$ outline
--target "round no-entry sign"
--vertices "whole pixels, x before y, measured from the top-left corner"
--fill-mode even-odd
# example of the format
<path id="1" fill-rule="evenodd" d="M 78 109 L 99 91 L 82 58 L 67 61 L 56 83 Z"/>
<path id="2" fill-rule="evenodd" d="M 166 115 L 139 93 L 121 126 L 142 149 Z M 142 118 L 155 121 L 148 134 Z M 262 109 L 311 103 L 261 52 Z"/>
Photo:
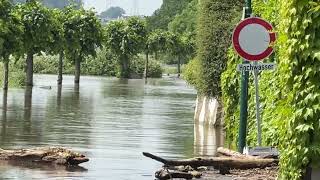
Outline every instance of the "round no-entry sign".
<path id="1" fill-rule="evenodd" d="M 253 18 L 248 18 L 242 21 L 238 24 L 234 30 L 232 39 L 234 48 L 240 56 L 247 60 L 252 61 L 259 61 L 263 59 L 268 57 L 273 51 L 272 44 L 275 42 L 276 38 L 272 25 L 266 21 L 260 18 L 252 17 Z"/>

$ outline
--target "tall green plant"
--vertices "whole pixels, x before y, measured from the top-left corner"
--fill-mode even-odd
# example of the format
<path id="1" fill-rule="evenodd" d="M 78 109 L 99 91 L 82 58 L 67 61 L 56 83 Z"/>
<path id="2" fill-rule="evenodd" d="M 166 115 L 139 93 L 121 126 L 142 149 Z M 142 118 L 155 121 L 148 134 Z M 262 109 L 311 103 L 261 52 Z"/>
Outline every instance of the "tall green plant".
<path id="1" fill-rule="evenodd" d="M 9 59 L 10 55 L 21 53 L 23 28 L 21 21 L 15 10 L 13 6 L 9 0 L 3 0 L 1 1 L 0 2 L 0 59 L 2 59 L 3 63 L 4 72 L 3 83 L 3 89 L 6 90 L 8 89 L 9 69 Z"/>
<path id="2" fill-rule="evenodd" d="M 80 79 L 81 67 L 80 63 L 84 60 L 85 57 L 90 56 L 96 56 L 96 48 L 102 46 L 103 36 L 103 32 L 101 24 L 99 20 L 96 16 L 92 10 L 85 10 L 84 8 L 76 9 L 70 5 L 65 11 L 65 18 L 66 20 L 64 24 L 64 35 L 65 39 L 68 44 L 66 47 L 66 54 L 68 58 L 75 62 L 75 83 L 79 85 Z"/>
<path id="3" fill-rule="evenodd" d="M 105 36 L 106 41 L 105 43 L 108 48 L 118 57 L 118 61 L 120 68 L 120 78 L 130 78 L 130 58 L 145 50 L 145 43 L 147 35 L 146 27 L 145 22 L 140 19 L 136 17 L 134 17 L 127 20 L 122 20 L 110 22 L 106 27 L 106 31 Z"/>
<path id="4" fill-rule="evenodd" d="M 22 21 L 25 30 L 23 36 L 23 51 L 27 54 L 26 65 L 26 86 L 33 86 L 33 58 L 34 54 L 38 54 L 44 51 L 48 51 L 49 47 L 52 45 L 55 34 L 53 33 L 55 30 L 55 20 L 51 13 L 49 9 L 43 6 L 38 2 L 34 0 L 30 0 L 22 5 L 18 5 L 19 11 Z"/>
<path id="5" fill-rule="evenodd" d="M 230 46 L 231 42 L 231 33 L 234 26 L 233 20 L 238 14 L 240 10 L 240 6 L 238 6 L 238 2 L 229 1 L 207 0 L 201 0 L 199 10 L 198 28 L 197 43 L 197 60 L 199 60 L 201 65 L 201 79 L 203 79 L 203 84 L 197 87 L 198 92 L 199 94 L 211 96 L 220 99 L 221 95 L 221 88 L 220 84 L 221 80 L 221 74 L 224 70 L 226 66 L 227 58 L 227 51 Z"/>
<path id="6" fill-rule="evenodd" d="M 280 15 L 282 19 L 280 27 L 287 36 L 287 40 L 282 47 L 285 49 L 281 57 L 289 66 L 289 72 L 286 76 L 288 87 L 292 93 L 292 97 L 289 105 L 293 108 L 293 114 L 288 118 L 287 129 L 282 145 L 283 149 L 281 159 L 281 178 L 286 179 L 300 179 L 302 174 L 305 173 L 305 168 L 311 164 L 319 167 L 320 155 L 320 127 L 319 123 L 320 115 L 320 81 L 319 83 L 320 75 L 320 18 L 319 14 L 320 8 L 320 2 L 317 0 L 307 0 L 305 1 L 291 0 L 282 3 Z"/>
<path id="7" fill-rule="evenodd" d="M 62 84 L 63 76 L 63 61 L 65 53 L 65 51 L 68 45 L 68 43 L 65 38 L 65 32 L 64 25 L 67 20 L 66 21 L 66 16 L 65 11 L 58 9 L 53 9 L 51 11 L 55 21 L 54 22 L 53 26 L 56 27 L 53 29 L 54 37 L 53 35 L 53 40 L 50 46 L 48 53 L 52 55 L 54 55 L 59 54 L 58 73 L 58 78 L 57 82 L 59 86 L 60 85 Z"/>

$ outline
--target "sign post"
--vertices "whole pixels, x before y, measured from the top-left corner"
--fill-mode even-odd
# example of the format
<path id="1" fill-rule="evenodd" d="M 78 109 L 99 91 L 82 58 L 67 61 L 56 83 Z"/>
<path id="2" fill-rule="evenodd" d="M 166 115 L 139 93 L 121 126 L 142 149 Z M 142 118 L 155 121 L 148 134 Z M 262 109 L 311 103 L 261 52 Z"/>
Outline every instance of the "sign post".
<path id="1" fill-rule="evenodd" d="M 248 102 L 247 98 L 248 92 L 248 78 L 245 73 L 248 71 L 253 71 L 254 76 L 256 100 L 256 112 L 258 135 L 258 145 L 261 146 L 262 139 L 261 136 L 261 120 L 260 113 L 259 90 L 259 86 L 258 79 L 259 71 L 267 70 L 271 70 L 275 68 L 275 63 L 257 63 L 272 54 L 273 50 L 272 46 L 276 39 L 275 33 L 273 33 L 273 28 L 271 24 L 264 20 L 260 18 L 255 17 L 251 17 L 245 19 L 238 24 L 234 30 L 232 39 L 234 48 L 238 54 L 246 60 L 254 62 L 255 63 L 249 63 L 249 62 L 238 65 L 238 70 L 240 70 L 242 74 L 241 94 L 240 105 L 240 116 L 239 139 L 238 149 L 241 153 L 246 144 L 246 137 L 247 115 L 247 108 Z"/>
<path id="2" fill-rule="evenodd" d="M 258 146 L 262 147 L 262 139 L 261 135 L 262 137 L 261 125 L 260 108 L 260 103 L 259 98 L 260 100 L 259 91 L 259 87 L 258 76 L 259 70 L 255 69 L 254 72 L 255 91 L 255 93 L 256 97 L 255 95 L 256 100 L 255 98 L 256 104 L 256 114 L 257 122 L 258 138 Z M 253 63 L 256 65 L 259 63 L 255 62 Z"/>

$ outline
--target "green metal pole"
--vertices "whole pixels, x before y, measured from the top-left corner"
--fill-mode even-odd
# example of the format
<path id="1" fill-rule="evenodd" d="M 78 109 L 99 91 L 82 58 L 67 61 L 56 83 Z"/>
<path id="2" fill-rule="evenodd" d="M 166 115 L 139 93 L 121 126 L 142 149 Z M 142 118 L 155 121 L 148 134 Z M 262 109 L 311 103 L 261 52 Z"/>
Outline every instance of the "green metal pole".
<path id="1" fill-rule="evenodd" d="M 238 147 L 238 151 L 243 154 L 243 150 L 246 145 L 247 127 L 248 106 L 248 88 L 249 72 L 247 71 L 242 71 L 241 80 L 241 85 L 240 104 L 240 117 L 239 134 Z M 252 11 L 251 4 L 251 0 L 246 0 L 245 15 L 244 17 L 247 18 L 251 16 Z M 244 64 L 248 63 L 248 62 L 244 60 L 243 63 Z"/>

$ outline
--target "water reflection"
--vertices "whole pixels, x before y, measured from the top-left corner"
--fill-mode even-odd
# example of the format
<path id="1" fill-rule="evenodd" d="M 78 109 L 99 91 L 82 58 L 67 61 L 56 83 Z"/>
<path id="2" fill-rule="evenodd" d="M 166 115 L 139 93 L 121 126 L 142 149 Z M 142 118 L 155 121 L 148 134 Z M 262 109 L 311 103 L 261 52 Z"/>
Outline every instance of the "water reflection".
<path id="1" fill-rule="evenodd" d="M 58 109 L 56 110 L 60 110 L 61 104 L 62 90 L 62 84 L 59 84 L 57 87 L 57 105 Z"/>
<path id="2" fill-rule="evenodd" d="M 223 146 L 224 143 L 223 128 L 224 127 L 207 125 L 195 124 L 194 127 L 194 137 L 195 135 L 194 142 L 194 153 L 198 156 L 215 156 L 217 153 L 217 148 L 221 146 Z"/>
<path id="3" fill-rule="evenodd" d="M 31 127 L 32 121 L 31 123 L 32 106 L 32 87 L 28 86 L 25 88 L 24 101 L 24 131 L 30 133 L 31 131 Z"/>
<path id="4" fill-rule="evenodd" d="M 90 159 L 89 163 L 84 163 L 83 167 L 88 170 L 72 170 L 59 167 L 39 167 L 32 165 L 0 163 L 0 178 L 31 179 L 107 179 L 131 179 L 148 180 L 152 178 L 154 171 L 161 167 L 160 164 L 142 156 L 141 152 L 146 151 L 158 154 L 165 157 L 176 157 L 187 158 L 193 156 L 193 106 L 196 98 L 195 91 L 187 86 L 184 81 L 177 79 L 148 79 L 147 85 L 143 80 L 122 80 L 109 78 L 91 77 L 83 77 L 80 86 L 74 86 L 73 76 L 65 76 L 63 86 L 56 86 L 56 76 L 35 75 L 35 88 L 22 90 L 18 89 L 10 89 L 8 94 L 3 94 L 2 99 L 1 111 L 0 148 L 6 149 L 35 146 L 64 146 L 86 154 Z M 39 88 L 44 86 L 49 88 Z"/>
<path id="5" fill-rule="evenodd" d="M 1 138 L 2 143 L 5 139 L 4 139 L 6 136 L 7 120 L 7 100 L 8 92 L 9 91 L 5 90 L 3 92 L 2 108 L 2 123 Z"/>

